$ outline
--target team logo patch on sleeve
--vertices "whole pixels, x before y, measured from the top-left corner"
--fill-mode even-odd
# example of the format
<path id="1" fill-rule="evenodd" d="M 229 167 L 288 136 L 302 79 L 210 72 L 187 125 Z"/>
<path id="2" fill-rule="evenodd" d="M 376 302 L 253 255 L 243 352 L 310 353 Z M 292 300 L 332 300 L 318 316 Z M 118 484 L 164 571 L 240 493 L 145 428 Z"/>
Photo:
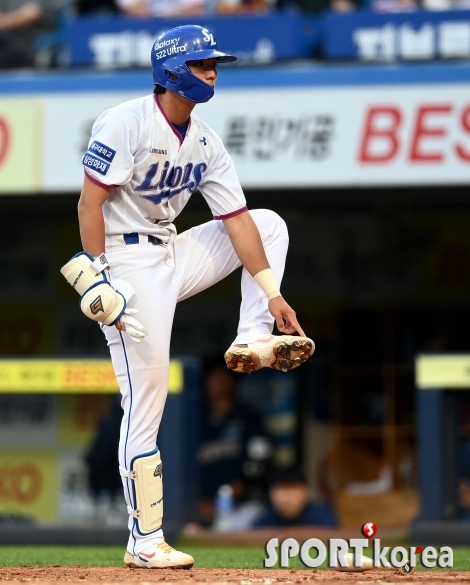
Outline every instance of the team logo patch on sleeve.
<path id="1" fill-rule="evenodd" d="M 88 149 L 88 153 L 89 152 L 111 163 L 116 155 L 116 151 L 100 142 L 94 141 Z"/>
<path id="2" fill-rule="evenodd" d="M 110 164 L 86 152 L 82 160 L 83 165 L 93 170 L 94 170 L 103 175 L 106 175 L 109 169 Z"/>

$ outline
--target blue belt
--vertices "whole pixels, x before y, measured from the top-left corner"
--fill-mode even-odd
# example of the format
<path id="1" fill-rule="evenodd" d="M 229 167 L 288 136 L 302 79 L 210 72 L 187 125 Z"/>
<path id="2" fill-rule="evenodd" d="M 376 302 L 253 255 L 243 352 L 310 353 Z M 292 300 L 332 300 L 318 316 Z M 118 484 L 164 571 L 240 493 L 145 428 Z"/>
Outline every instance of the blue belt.
<path id="1" fill-rule="evenodd" d="M 123 234 L 124 241 L 127 245 L 134 244 L 138 244 L 139 242 L 139 234 L 137 233 L 132 233 L 128 234 Z M 163 245 L 164 243 L 160 238 L 150 235 L 148 235 L 148 242 L 154 245 Z"/>

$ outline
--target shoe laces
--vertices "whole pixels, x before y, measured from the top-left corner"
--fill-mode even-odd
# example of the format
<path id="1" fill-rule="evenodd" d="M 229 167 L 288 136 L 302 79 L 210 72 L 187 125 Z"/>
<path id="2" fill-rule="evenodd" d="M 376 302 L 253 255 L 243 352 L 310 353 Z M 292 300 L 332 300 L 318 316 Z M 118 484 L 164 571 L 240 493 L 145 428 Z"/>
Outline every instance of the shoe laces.
<path id="1" fill-rule="evenodd" d="M 173 548 L 165 542 L 163 541 L 156 544 L 156 546 L 162 550 L 164 551 L 162 552 L 168 553 L 172 552 Z"/>

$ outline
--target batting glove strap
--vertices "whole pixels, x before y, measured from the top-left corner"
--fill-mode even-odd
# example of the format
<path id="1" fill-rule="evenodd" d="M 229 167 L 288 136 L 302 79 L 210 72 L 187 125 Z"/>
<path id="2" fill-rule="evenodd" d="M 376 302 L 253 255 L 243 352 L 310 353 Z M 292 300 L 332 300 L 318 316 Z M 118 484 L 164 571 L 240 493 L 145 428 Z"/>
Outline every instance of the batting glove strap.
<path id="1" fill-rule="evenodd" d="M 110 265 L 106 256 L 103 252 L 102 254 L 97 257 L 96 258 L 92 263 L 91 261 L 90 267 L 94 270 L 95 274 L 99 274 L 105 270 L 105 269 L 109 269 Z"/>

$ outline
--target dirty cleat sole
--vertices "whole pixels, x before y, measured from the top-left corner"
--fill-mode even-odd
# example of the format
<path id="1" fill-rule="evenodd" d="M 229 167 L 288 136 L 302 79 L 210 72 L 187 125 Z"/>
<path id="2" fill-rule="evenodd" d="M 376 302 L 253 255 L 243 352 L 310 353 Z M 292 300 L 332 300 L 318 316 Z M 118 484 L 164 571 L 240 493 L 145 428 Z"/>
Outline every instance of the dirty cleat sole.
<path id="1" fill-rule="evenodd" d="M 250 373 L 254 371 L 255 367 L 251 353 L 247 345 L 243 346 L 233 346 L 225 353 L 224 357 L 228 369 L 242 373 Z"/>
<path id="2" fill-rule="evenodd" d="M 277 370 L 286 372 L 299 366 L 309 359 L 314 352 L 315 348 L 314 342 L 310 338 L 285 335 L 280 336 L 270 336 L 269 338 L 245 345 L 239 345 L 231 346 L 224 356 L 228 369 L 238 372 L 245 373 L 250 373 L 263 367 L 270 367 Z"/>
<path id="3" fill-rule="evenodd" d="M 273 348 L 273 354 L 274 360 L 271 364 L 270 367 L 280 371 L 287 371 L 295 368 L 306 362 L 313 353 L 314 349 L 313 341 L 307 338 L 297 338 L 292 343 L 280 341 Z"/>

